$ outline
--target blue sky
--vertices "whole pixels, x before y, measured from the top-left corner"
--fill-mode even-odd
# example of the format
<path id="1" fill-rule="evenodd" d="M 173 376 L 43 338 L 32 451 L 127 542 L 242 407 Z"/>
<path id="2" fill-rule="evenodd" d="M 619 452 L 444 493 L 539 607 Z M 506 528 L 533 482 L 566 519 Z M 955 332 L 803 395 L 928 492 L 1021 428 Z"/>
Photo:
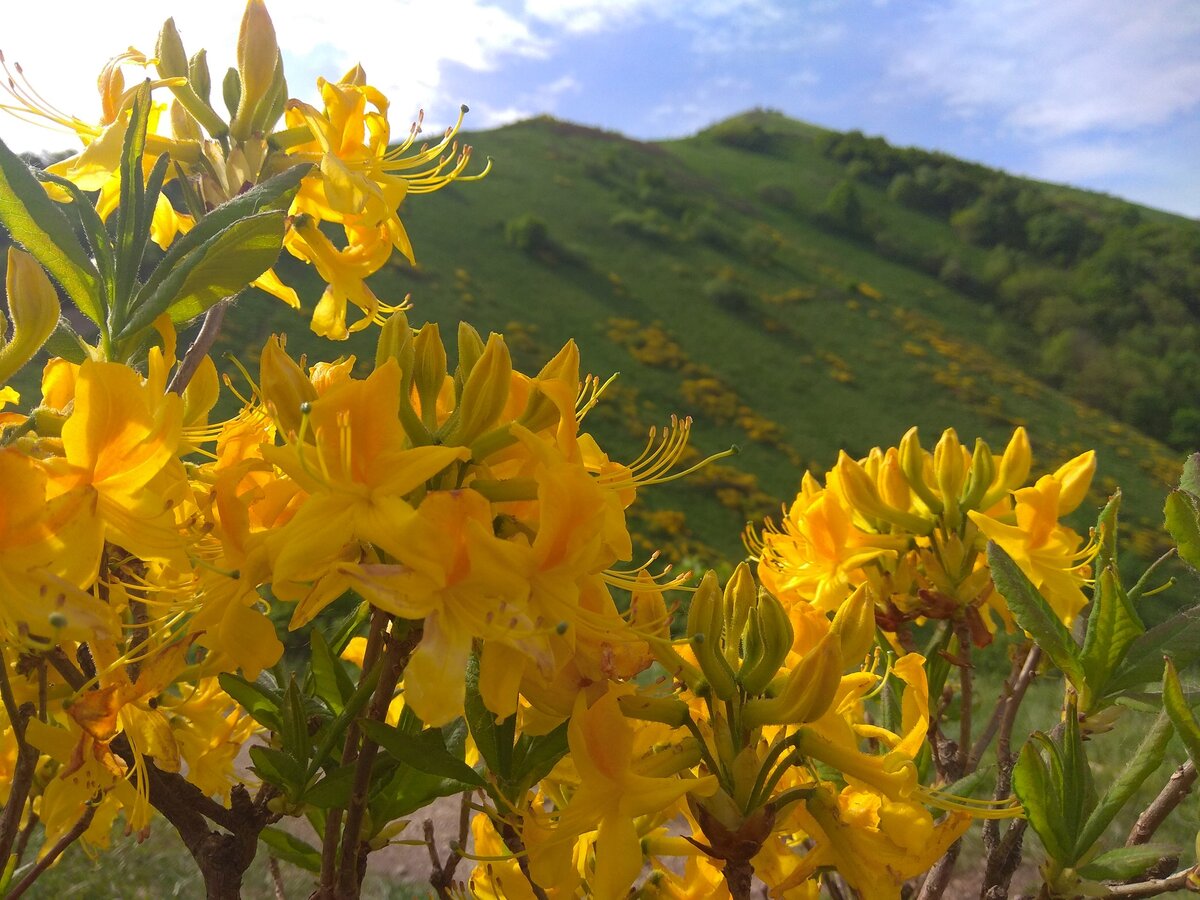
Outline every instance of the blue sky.
<path id="1" fill-rule="evenodd" d="M 751 106 L 766 106 L 820 125 L 884 135 L 892 143 L 936 149 L 1026 175 L 1100 190 L 1200 218 L 1200 5 L 1194 0 L 1053 0 L 586 0 L 440 0 L 436 3 L 279 1 L 271 3 L 293 93 L 311 100 L 316 75 L 335 76 L 357 60 L 392 100 L 396 133 L 420 106 L 431 124 L 445 124 L 463 101 L 472 107 L 468 128 L 486 128 L 541 113 L 646 138 L 680 137 Z M 150 53 L 160 18 L 173 13 L 189 50 L 204 45 L 220 67 L 230 62 L 241 5 L 237 0 L 175 5 L 171 0 L 126 0 L 120 18 L 90 16 L 91 1 L 66 0 L 55 11 L 70 22 L 73 8 L 82 27 L 49 37 L 35 3 L 8 12 L 1 41 L 9 60 L 21 60 L 31 80 L 61 107 L 85 118 L 97 108 L 93 80 L 104 58 L 132 43 Z M 16 147 L 67 145 L 0 120 L 0 136 Z"/>

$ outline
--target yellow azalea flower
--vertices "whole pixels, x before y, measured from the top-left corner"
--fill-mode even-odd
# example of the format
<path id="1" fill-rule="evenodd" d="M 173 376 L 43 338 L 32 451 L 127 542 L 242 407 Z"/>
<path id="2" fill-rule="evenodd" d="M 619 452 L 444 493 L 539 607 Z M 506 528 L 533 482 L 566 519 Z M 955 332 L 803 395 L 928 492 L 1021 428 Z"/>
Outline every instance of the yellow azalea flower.
<path id="1" fill-rule="evenodd" d="M 391 244 L 386 225 L 370 226 L 356 225 L 347 227 L 348 245 L 340 250 L 318 227 L 315 220 L 307 216 L 300 216 L 293 220 L 293 226 L 285 237 L 285 247 L 295 256 L 315 266 L 318 274 L 327 286 L 314 312 L 312 326 L 315 333 L 333 340 L 346 340 L 350 333 L 384 322 L 384 316 L 395 312 L 401 307 L 382 303 L 366 284 L 366 279 L 384 265 L 391 252 Z M 348 302 L 353 304 L 364 312 L 361 319 L 347 327 L 346 316 Z"/>
<path id="2" fill-rule="evenodd" d="M 802 829 L 815 842 L 815 847 L 804 855 L 802 863 L 785 881 L 776 886 L 777 891 L 803 883 L 821 867 L 832 866 L 864 900 L 898 900 L 904 882 L 928 870 L 969 826 L 971 819 L 966 813 L 951 813 L 935 826 L 924 809 L 914 804 L 882 813 L 870 800 L 865 812 L 855 808 L 855 800 L 847 799 L 845 806 L 829 787 L 821 787 L 797 812 Z"/>
<path id="3" fill-rule="evenodd" d="M 104 752 L 99 755 L 82 752 L 86 735 L 72 719 L 65 729 L 33 718 L 26 726 L 26 737 L 30 744 L 59 764 L 59 769 L 47 785 L 36 809 L 47 834 L 42 851 L 48 850 L 78 822 L 88 805 L 101 795 L 100 806 L 82 840 L 90 846 L 103 848 L 109 845 L 114 818 L 123 809 L 127 812 L 130 829 L 141 830 L 149 822 L 137 791 L 122 766 L 113 768 L 111 754 Z"/>
<path id="4" fill-rule="evenodd" d="M 1082 546 L 1084 542 L 1073 530 L 1059 524 L 1059 518 L 1077 507 L 1085 494 L 1095 468 L 1094 454 L 1089 452 L 1064 465 L 1053 475 L 1042 476 L 1034 486 L 1015 491 L 1014 525 L 974 511 L 969 512 L 971 520 L 987 538 L 996 542 L 1008 553 L 1042 594 L 1063 622 L 1069 625 L 1088 602 L 1081 588 L 1088 575 L 1092 548 Z"/>
<path id="5" fill-rule="evenodd" d="M 44 466 L 12 447 L 0 448 L 0 586 L 0 633 L 7 642 L 43 644 L 53 638 L 82 640 L 115 632 L 116 625 L 108 608 L 84 589 L 96 579 L 103 542 L 100 524 L 90 513 L 89 495 L 80 489 L 52 496 Z"/>
<path id="6" fill-rule="evenodd" d="M 126 365 L 87 361 L 80 366 L 75 384 L 74 407 L 62 428 L 63 458 L 45 462 L 62 494 L 84 488 L 95 497 L 94 514 L 103 525 L 105 538 L 146 560 L 165 560 L 186 568 L 182 536 L 175 522 L 170 496 L 175 485 L 184 486 L 183 468 L 176 457 L 181 435 L 182 400 L 178 395 L 159 392 Z M 98 548 L 78 547 L 71 552 L 98 553 Z"/>
<path id="7" fill-rule="evenodd" d="M 927 738 L 930 713 L 928 683 L 924 657 L 917 653 L 908 653 L 898 659 L 891 670 L 905 685 L 902 697 L 900 733 L 894 734 L 878 726 L 866 724 L 858 724 L 854 726 L 856 732 L 862 736 L 877 739 L 893 753 L 914 760 L 923 747 Z"/>
<path id="8" fill-rule="evenodd" d="M 906 539 L 865 533 L 856 527 L 849 512 L 833 492 L 821 491 L 809 497 L 798 497 L 778 530 L 768 530 L 763 533 L 758 574 L 763 586 L 786 603 L 790 595 L 814 603 L 824 611 L 834 611 L 851 592 L 851 574 L 869 563 L 884 558 L 893 559 L 907 543 Z"/>
<path id="9" fill-rule="evenodd" d="M 548 657 L 546 642 L 547 627 L 535 624 L 527 609 L 529 546 L 497 538 L 493 532 L 491 506 L 485 498 L 470 489 L 430 492 L 396 534 L 398 565 L 363 565 L 355 585 L 373 605 L 407 619 L 424 619 L 423 636 L 404 673 L 405 701 L 426 724 L 440 727 L 462 714 L 466 669 L 474 638 L 503 644 L 534 660 Z M 515 707 L 496 711 L 511 714 Z"/>
<path id="10" fill-rule="evenodd" d="M 682 874 L 657 864 L 634 896 L 638 900 L 711 900 L 724 900 L 731 896 L 721 868 L 707 857 L 699 855 L 689 855 L 686 860 Z"/>
<path id="11" fill-rule="evenodd" d="M 642 869 L 642 856 L 635 817 L 658 813 L 694 790 L 703 792 L 715 785 L 715 776 L 692 779 L 650 777 L 639 774 L 633 757 L 634 731 L 619 709 L 616 692 L 610 690 L 589 708 L 583 694 L 579 696 L 567 731 L 570 754 L 581 784 L 559 815 L 550 839 L 530 848 L 530 869 L 537 883 L 555 884 L 563 880 L 563 867 L 570 864 L 569 852 L 579 835 L 597 829 L 595 874 L 590 883 L 591 895 L 602 899 L 623 897 Z"/>
<path id="12" fill-rule="evenodd" d="M 342 591 L 322 590 L 320 580 L 334 574 L 330 566 L 339 562 L 354 563 L 357 552 L 343 560 L 345 549 L 364 540 L 399 559 L 407 547 L 399 537 L 404 525 L 417 514 L 404 498 L 457 460 L 464 460 L 469 452 L 462 448 L 429 446 L 406 449 L 406 435 L 397 417 L 401 377 L 396 361 L 390 360 L 364 380 L 347 380 L 336 384 L 310 405 L 307 428 L 312 444 L 301 437 L 283 447 L 263 447 L 264 456 L 298 483 L 309 495 L 288 523 L 268 536 L 276 595 L 284 599 L 304 599 L 293 615 L 292 628 L 302 626 Z"/>
<path id="13" fill-rule="evenodd" d="M 485 858 L 476 864 L 467 882 L 468 892 L 465 896 L 475 900 L 533 900 L 537 896 L 518 863 L 496 832 L 494 825 L 487 815 L 479 813 L 471 821 L 474 855 Z M 552 889 L 546 893 L 550 897 L 558 897 L 561 893 Z"/>
<path id="14" fill-rule="evenodd" d="M 313 140 L 291 146 L 288 151 L 295 159 L 314 162 L 318 168 L 302 185 L 294 210 L 331 222 L 360 221 L 368 226 L 389 223 L 395 246 L 412 262 L 412 250 L 396 212 L 408 192 L 432 192 L 455 180 L 475 180 L 483 175 L 461 177 L 472 156 L 469 146 L 458 153 L 454 139 L 462 122 L 462 115 L 437 144 L 412 151 L 421 126 L 415 122 L 407 139 L 392 148 L 387 114 L 388 101 L 381 92 L 367 84 L 364 71 L 356 65 L 337 84 L 318 79 L 324 111 L 293 99 L 288 105 L 286 120 L 290 129 L 308 128 Z"/>
<path id="15" fill-rule="evenodd" d="M 206 795 L 227 799 L 233 787 L 240 782 L 237 764 L 242 747 L 259 728 L 253 719 L 222 690 L 216 677 L 198 679 L 193 688 L 180 693 L 168 692 L 160 694 L 158 707 L 169 718 L 173 735 L 186 768 L 187 779 Z"/>

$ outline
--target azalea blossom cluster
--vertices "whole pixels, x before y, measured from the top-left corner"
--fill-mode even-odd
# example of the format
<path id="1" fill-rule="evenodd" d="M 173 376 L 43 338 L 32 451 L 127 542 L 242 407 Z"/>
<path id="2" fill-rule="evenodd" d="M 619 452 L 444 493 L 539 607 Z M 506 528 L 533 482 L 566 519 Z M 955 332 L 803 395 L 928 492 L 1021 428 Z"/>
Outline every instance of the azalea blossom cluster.
<path id="1" fill-rule="evenodd" d="M 999 458 L 979 439 L 969 452 L 952 428 L 945 431 L 932 452 L 922 449 L 916 427 L 909 431 L 896 448 L 875 449 L 859 461 L 842 452 L 823 484 L 806 472 L 799 493 L 779 523 L 768 522 L 760 533 L 750 532 L 747 542 L 758 559 L 758 574 L 766 587 L 789 604 L 808 603 L 833 612 L 856 591 L 865 588 L 874 603 L 878 625 L 889 633 L 918 618 L 964 622 L 978 647 L 989 643 L 998 619 L 1011 628 L 1012 620 L 1001 596 L 995 590 L 984 551 L 987 541 L 996 541 L 1017 563 L 1068 626 L 1087 602 L 1082 589 L 1089 575 L 1088 563 L 1095 549 L 1061 521 L 1083 503 L 1096 467 L 1094 451 L 1087 451 L 1026 487 L 1032 462 L 1030 445 L 1024 427 L 1018 427 Z"/>
<path id="2" fill-rule="evenodd" d="M 931 785 L 947 771 L 927 737 L 937 730 L 927 660 L 897 635 L 913 621 L 948 621 L 938 653 L 1012 623 L 983 554 L 987 539 L 1005 548 L 1065 624 L 1080 612 L 1091 547 L 1061 522 L 1087 494 L 1095 459 L 1087 453 L 1024 488 L 1032 462 L 1022 428 L 998 458 L 980 441 L 971 454 L 949 430 L 929 454 L 912 430 L 896 448 L 838 461 L 823 486 L 808 474 L 786 517 L 752 541 L 758 567 L 740 563 L 723 585 L 711 570 L 696 585 L 633 559 L 626 514 L 643 488 L 687 475 L 723 453 L 684 469 L 691 421 L 672 419 L 629 465 L 612 460 L 584 424 L 608 383 L 583 375 L 574 341 L 532 374 L 515 370 L 505 338 L 461 324 L 450 347 L 435 324 L 410 325 L 406 302 L 382 302 L 365 283 L 396 252 L 413 259 L 399 210 L 406 197 L 470 178 L 451 129 L 437 145 L 392 144 L 387 101 L 358 68 L 320 87 L 323 108 L 289 99 L 273 28 L 260 0 L 249 0 L 223 118 L 215 110 L 203 51 L 189 57 L 169 20 L 152 58 L 133 50 L 114 59 L 100 76 L 103 116 L 95 125 L 57 113 L 14 76 L 7 110 L 67 126 L 85 143 L 81 153 L 36 174 L 0 143 L 0 218 L 29 251 L 8 253 L 6 316 L 0 316 L 0 766 L 0 859 L 19 859 L 36 823 L 46 831 L 30 880 L 73 840 L 103 848 L 119 816 L 134 833 L 151 827 L 155 809 L 181 832 L 214 897 L 234 893 L 260 839 L 313 869 L 319 898 L 358 896 L 368 853 L 388 845 L 434 797 L 463 794 L 463 833 L 436 885 L 441 897 L 748 897 L 755 876 L 781 898 L 815 897 L 829 872 L 866 898 L 892 898 L 939 859 L 974 820 L 1019 816 L 1007 787 L 991 801 L 964 800 Z M 312 327 L 328 339 L 378 325 L 375 359 L 298 360 L 280 335 L 264 342 L 256 370 L 223 380 L 207 351 L 230 298 L 252 283 L 298 304 L 271 267 L 284 247 L 326 283 Z M 24 404 L 10 383 L 58 330 L 78 352 L 44 362 L 39 401 Z M 306 819 L 322 845 L 305 854 L 269 827 L 285 815 Z M 99 331 L 93 340 L 60 321 L 59 294 L 43 266 Z M 175 324 L 206 316 L 192 347 L 180 353 Z M 152 68 L 158 77 L 126 90 L 126 67 Z M 231 419 L 212 420 L 223 391 L 241 406 Z M 308 642 L 285 660 L 286 632 L 303 630 Z M 149 239 L 167 251 L 157 268 L 140 251 Z M 459 859 L 475 863 L 465 879 L 453 878 Z M 234 766 L 245 747 L 252 770 Z"/>
<path id="3" fill-rule="evenodd" d="M 153 208 L 150 236 L 164 249 L 209 211 L 289 168 L 304 166 L 307 171 L 291 204 L 284 246 L 293 257 L 312 265 L 327 286 L 312 315 L 313 331 L 336 341 L 383 320 L 398 307 L 380 301 L 365 282 L 397 252 L 414 263 L 413 249 L 398 212 L 407 195 L 432 192 L 454 181 L 481 179 L 491 165 L 467 175 L 472 150 L 455 142 L 465 112 L 435 143 L 419 143 L 420 116 L 400 143 L 393 145 L 387 97 L 368 83 L 364 70 L 357 65 L 336 81 L 319 80 L 322 109 L 289 96 L 274 27 L 262 0 L 248 2 L 238 42 L 236 78 L 226 78 L 222 91 L 228 118 L 218 112 L 205 50 L 188 55 L 172 19 L 164 23 L 153 56 L 133 49 L 111 59 L 98 79 L 102 113 L 95 120 L 66 115 L 45 101 L 20 70 L 4 69 L 8 100 L 0 108 L 19 117 L 75 133 L 83 150 L 48 167 L 46 171 L 96 195 L 96 212 L 105 220 L 117 207 L 121 194 L 120 161 L 132 120 L 130 113 L 141 80 L 127 86 L 125 71 L 133 69 L 158 75 L 148 84 L 171 98 L 152 104 L 143 176 L 149 177 L 155 159 L 165 155 L 171 162 L 162 179 L 176 183 L 185 202 L 180 210 L 162 193 Z M 252 284 L 299 309 L 302 300 L 271 268 L 256 278 Z M 347 305 L 359 307 L 361 318 L 347 326 Z M 341 231 L 340 241 L 330 237 L 323 224 Z M 65 191 L 51 188 L 57 199 L 69 199 Z"/>

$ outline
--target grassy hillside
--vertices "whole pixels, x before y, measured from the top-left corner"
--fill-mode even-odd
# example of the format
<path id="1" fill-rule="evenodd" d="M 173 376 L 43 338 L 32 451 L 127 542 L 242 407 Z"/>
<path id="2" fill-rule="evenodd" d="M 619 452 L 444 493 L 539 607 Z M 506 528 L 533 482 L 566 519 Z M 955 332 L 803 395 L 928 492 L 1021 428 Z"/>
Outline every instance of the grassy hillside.
<path id="1" fill-rule="evenodd" d="M 718 129 L 688 139 L 650 145 L 552 120 L 534 120 L 472 137 L 478 153 L 493 156 L 496 169 L 486 180 L 408 202 L 406 220 L 420 263 L 415 271 L 402 262 L 377 275 L 376 292 L 393 302 L 411 291 L 414 322 L 437 320 L 449 338 L 459 318 L 508 335 L 519 364 L 534 370 L 569 337 L 578 340 L 587 372 L 622 375 L 588 422 L 619 458 L 636 456 L 649 426 L 665 424 L 672 413 L 694 416 L 693 447 L 704 454 L 738 444 L 743 452 L 685 481 L 648 490 L 640 522 L 644 552 L 662 546 L 670 557 L 731 558 L 740 553 L 740 529 L 792 497 L 804 468 L 824 472 L 841 446 L 855 453 L 896 441 L 910 424 L 920 425 L 928 446 L 945 426 L 1001 447 L 1017 423 L 1029 427 L 1040 472 L 1091 446 L 1101 453 L 1094 505 L 1119 483 L 1125 490 L 1136 546 L 1147 556 L 1158 547 L 1161 501 L 1183 455 L 1033 378 L 1026 359 L 1004 357 L 1023 324 L 970 291 L 962 290 L 839 223 L 829 201 L 846 179 L 846 163 L 827 157 L 829 133 L 773 115 L 752 115 L 732 123 L 768 134 L 766 146 L 745 148 Z M 859 183 L 854 197 L 875 234 L 894 235 L 934 256 L 952 251 L 967 270 L 985 266 L 987 251 L 963 241 L 947 222 L 891 201 L 871 183 Z M 224 335 L 221 348 L 244 356 L 271 331 L 288 330 L 292 348 L 327 357 L 331 350 L 307 333 L 305 320 L 265 297 L 248 297 L 255 332 Z M 306 301 L 319 289 L 302 266 L 289 264 L 285 276 L 305 284 Z M 343 350 L 370 359 L 371 335 L 356 335 Z"/>

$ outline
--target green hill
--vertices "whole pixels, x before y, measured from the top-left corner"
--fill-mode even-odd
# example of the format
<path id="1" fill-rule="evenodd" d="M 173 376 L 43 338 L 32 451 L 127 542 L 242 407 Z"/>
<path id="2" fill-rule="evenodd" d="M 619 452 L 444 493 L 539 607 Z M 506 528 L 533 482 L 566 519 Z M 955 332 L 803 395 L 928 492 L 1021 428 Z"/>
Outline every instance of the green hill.
<path id="1" fill-rule="evenodd" d="M 1101 454 L 1093 505 L 1121 484 L 1137 551 L 1148 557 L 1160 546 L 1161 503 L 1190 439 L 1190 389 L 1200 366 L 1187 367 L 1200 283 L 1200 228 L 1196 223 L 1093 194 L 1022 180 L 941 155 L 892 148 L 880 140 L 829 132 L 770 113 L 754 111 L 682 140 L 650 144 L 545 118 L 471 136 L 477 154 L 496 160 L 486 180 L 407 200 L 404 215 L 420 263 L 415 271 L 402 261 L 375 276 L 376 294 L 392 303 L 412 292 L 412 321 L 436 320 L 450 338 L 459 319 L 506 334 L 519 366 L 533 372 L 569 337 L 579 341 L 586 372 L 622 375 L 588 421 L 617 459 L 637 456 L 649 425 L 664 425 L 672 413 L 694 417 L 693 446 L 703 454 L 738 444 L 743 452 L 682 482 L 652 488 L 637 520 L 645 554 L 661 546 L 670 560 L 693 554 L 704 564 L 741 555 L 741 528 L 791 499 L 805 467 L 823 473 L 841 446 L 856 454 L 894 442 L 915 423 L 928 446 L 950 425 L 967 441 L 980 434 L 998 449 L 1018 423 L 1029 427 L 1039 473 L 1092 446 Z M 374 333 L 357 334 L 344 348 L 332 348 L 309 335 L 306 320 L 267 297 L 243 298 L 240 321 L 257 325 L 222 337 L 218 347 L 253 362 L 253 348 L 273 331 L 289 331 L 291 349 L 322 359 L 341 351 L 372 358 Z M 301 264 L 281 264 L 310 307 L 320 289 Z M 1175 450 L 1146 435 L 1146 431 L 1179 439 Z"/>

